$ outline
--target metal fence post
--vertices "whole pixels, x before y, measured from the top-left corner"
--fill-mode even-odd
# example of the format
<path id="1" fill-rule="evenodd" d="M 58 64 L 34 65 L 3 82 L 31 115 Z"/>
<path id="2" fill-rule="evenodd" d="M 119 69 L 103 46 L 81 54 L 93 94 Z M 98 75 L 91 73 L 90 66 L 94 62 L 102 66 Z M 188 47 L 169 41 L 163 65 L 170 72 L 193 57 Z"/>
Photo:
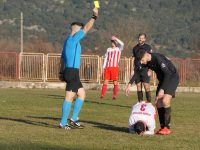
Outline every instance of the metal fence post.
<path id="1" fill-rule="evenodd" d="M 43 57 L 43 72 L 42 70 L 43 76 L 43 82 L 46 82 L 47 80 L 47 66 L 46 68 L 47 60 L 47 55 L 44 54 Z"/>
<path id="2" fill-rule="evenodd" d="M 19 62 L 20 64 L 19 59 L 20 54 L 16 53 L 16 80 L 19 80 L 20 75 L 20 71 L 19 68 L 20 70 L 19 66 Z"/>

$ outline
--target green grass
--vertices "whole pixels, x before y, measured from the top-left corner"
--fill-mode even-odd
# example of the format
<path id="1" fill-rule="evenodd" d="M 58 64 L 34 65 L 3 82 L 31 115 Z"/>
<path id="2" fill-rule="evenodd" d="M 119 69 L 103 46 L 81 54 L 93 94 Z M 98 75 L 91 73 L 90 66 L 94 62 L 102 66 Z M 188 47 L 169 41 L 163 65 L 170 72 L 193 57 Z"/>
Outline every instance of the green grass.
<path id="1" fill-rule="evenodd" d="M 125 97 L 123 93 L 119 93 L 118 101 L 111 101 L 112 93 L 107 93 L 106 97 L 104 101 L 99 100 L 99 92 L 95 91 L 87 91 L 87 98 L 81 113 L 80 118 L 86 128 L 82 130 L 74 129 L 76 130 L 67 131 L 57 128 L 60 119 L 61 105 L 63 100 L 64 92 L 63 90 L 28 89 L 0 89 L 0 149 L 3 150 L 46 150 L 50 149 L 54 150 L 75 150 L 106 149 L 110 150 L 114 149 L 143 150 L 141 149 L 150 150 L 200 150 L 200 103 L 199 94 L 193 94 L 189 93 L 181 94 L 177 94 L 177 98 L 173 101 L 172 106 L 173 113 L 172 114 L 172 128 L 173 134 L 166 136 L 151 136 L 143 137 L 130 134 L 127 131 L 128 119 L 132 104 L 136 103 L 136 97 L 133 91 L 129 97 Z M 157 128 L 159 125 L 157 122 Z"/>

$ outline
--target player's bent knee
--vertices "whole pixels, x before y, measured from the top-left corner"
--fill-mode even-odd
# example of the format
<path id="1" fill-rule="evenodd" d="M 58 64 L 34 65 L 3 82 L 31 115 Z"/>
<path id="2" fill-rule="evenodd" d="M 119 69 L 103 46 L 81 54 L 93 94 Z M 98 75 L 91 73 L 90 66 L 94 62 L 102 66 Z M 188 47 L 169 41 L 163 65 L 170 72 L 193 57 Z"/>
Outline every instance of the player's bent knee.
<path id="1" fill-rule="evenodd" d="M 118 85 L 118 81 L 113 81 L 114 83 L 114 85 Z"/>
<path id="2" fill-rule="evenodd" d="M 71 101 L 72 102 L 75 96 L 75 93 L 73 92 L 66 92 L 65 100 Z"/>
<path id="3" fill-rule="evenodd" d="M 83 101 L 85 99 L 86 95 L 85 91 L 82 87 L 81 89 L 79 89 L 77 94 L 78 98 L 82 99 Z"/>
<path id="4" fill-rule="evenodd" d="M 147 83 L 144 84 L 145 91 L 150 91 L 150 85 Z"/>
<path id="5" fill-rule="evenodd" d="M 171 106 L 171 102 L 172 96 L 167 94 L 165 94 L 163 98 L 163 104 L 165 108 L 166 108 Z"/>
<path id="6" fill-rule="evenodd" d="M 104 83 L 105 84 L 107 85 L 108 84 L 108 80 L 105 80 Z"/>
<path id="7" fill-rule="evenodd" d="M 137 91 L 142 91 L 141 83 L 139 83 L 135 86 L 137 86 Z"/>

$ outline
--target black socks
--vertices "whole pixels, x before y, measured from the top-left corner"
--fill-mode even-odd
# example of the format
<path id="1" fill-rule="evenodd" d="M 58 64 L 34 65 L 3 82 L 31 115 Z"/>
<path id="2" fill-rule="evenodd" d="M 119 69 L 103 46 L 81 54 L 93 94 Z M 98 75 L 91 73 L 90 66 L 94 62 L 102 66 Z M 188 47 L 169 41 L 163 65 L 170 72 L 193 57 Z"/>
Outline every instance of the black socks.
<path id="1" fill-rule="evenodd" d="M 162 107 L 160 108 L 158 108 L 158 112 L 160 124 L 161 128 L 168 127 L 166 128 L 170 128 L 171 114 L 171 107 L 166 108 Z"/>
<path id="2" fill-rule="evenodd" d="M 170 128 L 171 114 L 171 107 L 167 107 L 169 108 L 165 108 L 165 127 Z"/>
<path id="3" fill-rule="evenodd" d="M 159 120 L 161 128 L 164 128 L 165 126 L 165 118 L 164 120 L 165 108 L 163 107 L 159 108 L 158 107 L 158 112 Z"/>
<path id="4" fill-rule="evenodd" d="M 151 102 L 151 93 L 152 92 L 148 91 L 147 90 L 146 95 L 147 102 Z"/>
<path id="5" fill-rule="evenodd" d="M 137 93 L 138 99 L 139 102 L 143 101 L 143 92 L 142 91 L 138 91 Z"/>
<path id="6" fill-rule="evenodd" d="M 138 91 L 137 94 L 139 103 L 141 101 L 143 101 L 143 92 L 142 91 Z M 149 90 L 147 93 L 146 91 L 146 96 L 147 102 L 151 102 L 151 92 Z"/>

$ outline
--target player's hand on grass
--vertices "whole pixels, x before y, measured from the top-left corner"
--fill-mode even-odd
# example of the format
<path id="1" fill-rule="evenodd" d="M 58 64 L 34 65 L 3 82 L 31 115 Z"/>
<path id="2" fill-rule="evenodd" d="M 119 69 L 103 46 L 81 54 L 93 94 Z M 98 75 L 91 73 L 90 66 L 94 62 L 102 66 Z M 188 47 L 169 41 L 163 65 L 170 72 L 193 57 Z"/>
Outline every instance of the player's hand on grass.
<path id="1" fill-rule="evenodd" d="M 130 82 L 127 87 L 125 93 L 126 91 L 126 96 L 128 96 L 130 91 L 131 86 Z"/>

